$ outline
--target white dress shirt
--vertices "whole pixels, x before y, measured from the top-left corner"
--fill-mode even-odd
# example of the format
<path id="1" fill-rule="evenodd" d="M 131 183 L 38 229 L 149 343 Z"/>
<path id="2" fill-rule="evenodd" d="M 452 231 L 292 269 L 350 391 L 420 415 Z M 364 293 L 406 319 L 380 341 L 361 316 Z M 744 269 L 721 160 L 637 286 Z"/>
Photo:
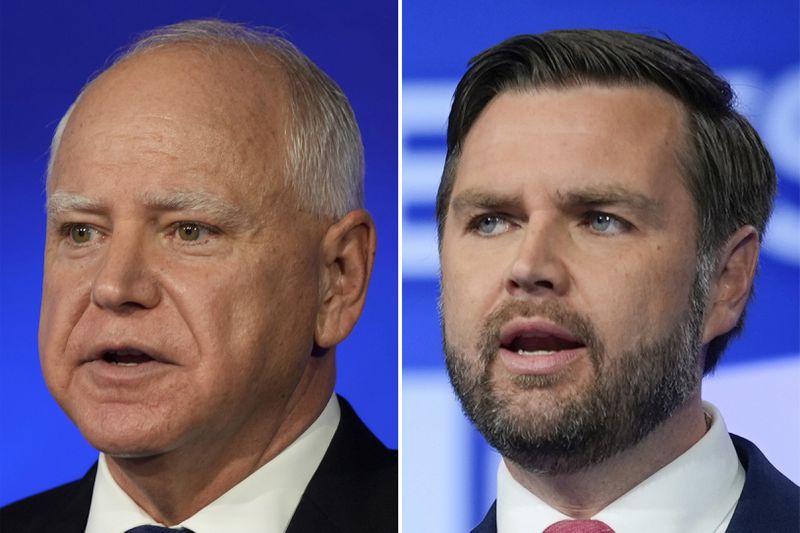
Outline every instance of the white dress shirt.
<path id="1" fill-rule="evenodd" d="M 713 405 L 704 402 L 703 407 L 712 419 L 711 427 L 700 440 L 683 454 L 613 502 L 592 518 L 603 521 L 617 533 L 722 533 L 727 528 L 744 485 L 745 475 L 721 415 Z M 499 533 L 539 533 L 553 523 L 571 518 L 549 506 L 515 481 L 502 460 L 498 470 L 497 521 Z"/>
<path id="2" fill-rule="evenodd" d="M 186 527 L 197 533 L 214 533 L 222 531 L 234 531 L 238 533 L 280 533 L 285 531 L 306 487 L 321 461 L 332 439 L 340 419 L 339 403 L 334 395 L 318 418 L 301 436 L 274 458 L 194 515 L 175 527 Z M 101 453 L 99 461 L 87 526 L 86 533 L 122 533 L 138 525 L 160 525 L 132 500 L 119 486 L 109 472 L 105 455 Z"/>

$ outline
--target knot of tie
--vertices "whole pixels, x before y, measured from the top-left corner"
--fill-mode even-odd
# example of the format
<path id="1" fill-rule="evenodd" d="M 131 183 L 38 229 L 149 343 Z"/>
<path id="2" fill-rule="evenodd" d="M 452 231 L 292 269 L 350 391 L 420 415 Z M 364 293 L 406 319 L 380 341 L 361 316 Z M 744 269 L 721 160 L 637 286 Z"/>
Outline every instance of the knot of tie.
<path id="1" fill-rule="evenodd" d="M 542 533 L 615 533 L 613 529 L 602 521 L 596 520 L 564 520 L 553 524 L 546 528 Z"/>

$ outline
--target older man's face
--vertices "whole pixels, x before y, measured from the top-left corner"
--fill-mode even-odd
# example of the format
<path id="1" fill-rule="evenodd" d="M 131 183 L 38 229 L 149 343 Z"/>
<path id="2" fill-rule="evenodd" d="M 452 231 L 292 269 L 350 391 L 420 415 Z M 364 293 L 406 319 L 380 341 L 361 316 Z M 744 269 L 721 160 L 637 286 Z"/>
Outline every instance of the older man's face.
<path id="1" fill-rule="evenodd" d="M 706 279 L 696 276 L 695 215 L 692 200 L 682 181 L 678 155 L 683 148 L 684 114 L 677 102 L 657 89 L 588 87 L 501 95 L 488 104 L 466 137 L 442 237 L 442 304 L 449 369 L 467 411 L 493 444 L 529 469 L 568 472 L 601 460 L 635 443 L 699 389 L 698 355 Z M 690 300 L 701 303 L 693 311 Z"/>
<path id="2" fill-rule="evenodd" d="M 50 201 L 39 347 L 45 376 L 53 395 L 93 445 L 112 454 L 143 457 L 206 439 L 218 441 L 251 431 L 257 424 L 275 424 L 309 369 L 319 295 L 319 242 L 324 230 L 310 213 L 298 211 L 295 198 L 283 185 L 287 99 L 281 74 L 256 76 L 246 54 L 231 52 L 222 60 L 175 46 L 125 61 L 98 79 L 80 101 L 66 128 L 47 193 Z"/>

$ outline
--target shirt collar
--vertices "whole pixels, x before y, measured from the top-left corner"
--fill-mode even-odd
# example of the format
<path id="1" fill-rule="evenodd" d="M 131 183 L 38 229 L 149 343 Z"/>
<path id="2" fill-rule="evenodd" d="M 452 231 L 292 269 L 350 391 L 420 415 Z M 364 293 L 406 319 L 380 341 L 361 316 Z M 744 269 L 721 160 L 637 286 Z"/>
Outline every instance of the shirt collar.
<path id="1" fill-rule="evenodd" d="M 712 418 L 711 426 L 704 436 L 688 450 L 602 510 L 593 518 L 604 522 L 618 533 L 647 531 L 651 533 L 681 532 L 690 533 L 703 533 L 723 531 L 729 522 L 744 484 L 744 471 L 739 461 L 721 415 L 713 405 L 703 402 L 704 409 Z M 538 532 L 557 521 L 570 518 L 550 507 L 515 481 L 502 460 L 498 472 L 497 520 L 499 533 Z"/>
<path id="2" fill-rule="evenodd" d="M 332 439 L 340 419 L 340 408 L 334 394 L 315 422 L 291 444 L 274 458 L 194 515 L 175 527 L 183 526 L 199 533 L 214 531 L 235 531 L 243 533 L 284 532 L 287 527 L 305 489 L 319 465 Z M 86 532 L 93 533 L 123 532 L 135 526 L 157 523 L 122 490 L 110 474 L 104 453 L 100 455 Z"/>

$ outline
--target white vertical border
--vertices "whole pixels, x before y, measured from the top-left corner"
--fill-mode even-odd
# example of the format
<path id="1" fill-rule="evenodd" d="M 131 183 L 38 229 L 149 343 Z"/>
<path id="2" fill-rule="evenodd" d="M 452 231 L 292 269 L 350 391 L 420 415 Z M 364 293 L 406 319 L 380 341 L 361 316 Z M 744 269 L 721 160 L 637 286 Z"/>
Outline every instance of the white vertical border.
<path id="1" fill-rule="evenodd" d="M 402 288 L 403 278 L 403 249 L 402 245 L 403 237 L 402 174 L 403 160 L 402 111 L 403 33 L 402 0 L 397 0 L 397 218 L 397 255 L 398 259 L 397 272 L 397 337 L 398 341 L 397 352 L 398 366 L 397 370 L 398 388 L 397 408 L 398 440 L 398 483 L 397 492 L 398 498 L 397 505 L 398 531 L 403 532 L 403 448 L 403 326 L 403 292 Z"/>

